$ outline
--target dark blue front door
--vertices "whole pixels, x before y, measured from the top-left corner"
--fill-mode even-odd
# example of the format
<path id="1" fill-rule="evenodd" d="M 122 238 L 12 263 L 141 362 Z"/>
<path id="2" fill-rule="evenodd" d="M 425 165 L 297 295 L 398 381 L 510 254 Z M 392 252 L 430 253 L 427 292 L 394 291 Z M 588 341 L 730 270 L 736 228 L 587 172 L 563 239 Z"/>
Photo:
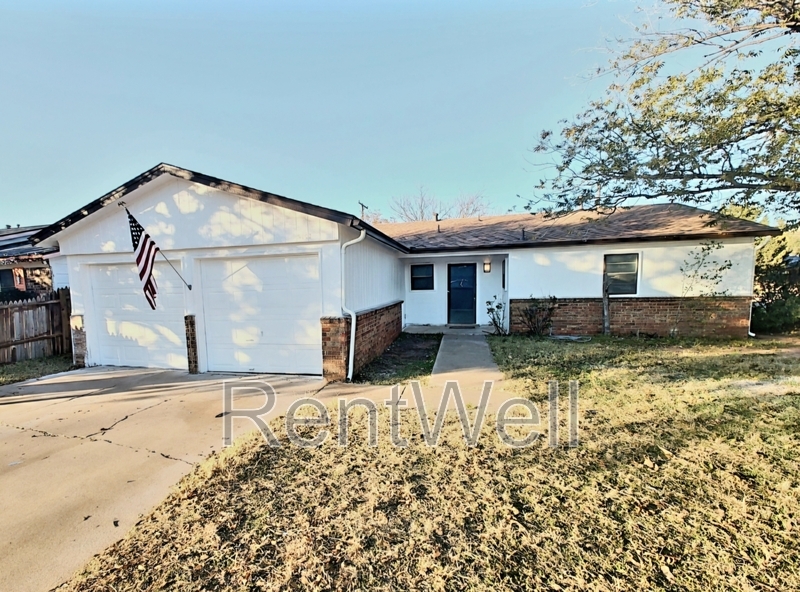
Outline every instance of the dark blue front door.
<path id="1" fill-rule="evenodd" d="M 476 264 L 450 264 L 448 268 L 448 324 L 476 324 Z"/>

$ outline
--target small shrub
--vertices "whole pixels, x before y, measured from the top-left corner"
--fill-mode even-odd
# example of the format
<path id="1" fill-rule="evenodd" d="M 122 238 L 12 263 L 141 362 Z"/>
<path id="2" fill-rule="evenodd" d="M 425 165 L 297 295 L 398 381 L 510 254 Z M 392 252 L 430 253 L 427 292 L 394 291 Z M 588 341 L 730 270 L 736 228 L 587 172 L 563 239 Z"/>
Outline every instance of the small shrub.
<path id="1" fill-rule="evenodd" d="M 486 301 L 487 311 L 493 331 L 493 334 L 498 335 L 507 335 L 508 333 L 506 326 L 506 307 L 502 302 L 497 300 L 497 296 L 495 294 L 491 300 Z"/>
<path id="2" fill-rule="evenodd" d="M 532 297 L 533 302 L 523 308 L 521 312 L 522 322 L 527 334 L 538 337 L 548 336 L 552 327 L 552 319 L 554 312 L 557 307 L 557 297 L 551 296 L 542 300 L 538 300 Z"/>

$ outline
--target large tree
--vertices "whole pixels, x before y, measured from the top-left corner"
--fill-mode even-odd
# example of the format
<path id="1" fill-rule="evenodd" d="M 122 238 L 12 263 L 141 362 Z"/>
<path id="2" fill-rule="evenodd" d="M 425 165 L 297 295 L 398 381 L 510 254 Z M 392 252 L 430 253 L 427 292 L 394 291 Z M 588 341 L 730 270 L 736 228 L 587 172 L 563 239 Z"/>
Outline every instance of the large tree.
<path id="1" fill-rule="evenodd" d="M 492 207 L 490 201 L 481 193 L 462 194 L 451 201 L 444 201 L 434 196 L 424 187 L 420 187 L 416 194 L 392 198 L 389 205 L 393 213 L 393 219 L 402 222 L 424 221 L 451 218 L 470 218 L 490 214 Z"/>
<path id="2" fill-rule="evenodd" d="M 576 209 L 609 210 L 655 198 L 715 208 L 758 205 L 791 221 L 797 221 L 800 203 L 800 62 L 795 44 L 800 28 L 800 2 L 781 0 L 661 0 L 666 17 L 637 29 L 637 38 L 625 44 L 608 69 L 616 76 L 604 99 L 593 102 L 557 133 L 543 132 L 535 151 L 544 156 L 550 173 L 539 185 L 537 192 L 546 209 L 559 213 Z M 693 64 L 680 72 L 671 54 L 682 53 L 682 63 Z"/>

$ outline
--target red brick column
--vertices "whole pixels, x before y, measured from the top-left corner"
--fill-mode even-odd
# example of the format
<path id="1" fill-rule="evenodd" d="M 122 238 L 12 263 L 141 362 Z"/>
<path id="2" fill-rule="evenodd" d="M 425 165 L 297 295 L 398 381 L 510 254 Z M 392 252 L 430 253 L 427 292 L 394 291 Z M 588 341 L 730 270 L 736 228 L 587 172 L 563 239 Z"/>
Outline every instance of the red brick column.
<path id="1" fill-rule="evenodd" d="M 187 349 L 188 370 L 190 374 L 199 374 L 198 361 L 197 341 L 196 334 L 196 324 L 195 315 L 185 315 L 185 329 Z"/>
<path id="2" fill-rule="evenodd" d="M 346 379 L 348 359 L 350 324 L 350 319 L 341 317 L 325 317 L 321 318 L 322 334 L 323 376 L 330 381 L 341 381 Z"/>

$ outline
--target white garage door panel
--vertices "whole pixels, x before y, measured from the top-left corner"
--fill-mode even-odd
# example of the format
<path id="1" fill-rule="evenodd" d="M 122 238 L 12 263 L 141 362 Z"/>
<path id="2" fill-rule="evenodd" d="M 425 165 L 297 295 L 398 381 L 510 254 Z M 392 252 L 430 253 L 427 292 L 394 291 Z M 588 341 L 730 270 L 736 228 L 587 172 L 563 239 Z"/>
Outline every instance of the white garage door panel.
<path id="1" fill-rule="evenodd" d="M 206 261 L 202 263 L 203 300 L 208 366 L 211 371 L 231 371 L 318 374 L 322 373 L 321 330 L 321 289 L 318 256 L 300 256 L 268 257 Z"/>
<path id="2" fill-rule="evenodd" d="M 188 369 L 185 338 L 184 315 L 184 293 L 180 280 L 166 263 L 157 263 L 153 271 L 158 286 L 157 309 L 151 310 L 143 294 L 136 265 L 92 266 L 91 278 L 94 308 L 92 318 L 96 326 L 89 328 L 96 337 L 95 341 L 98 351 L 92 352 L 92 361 L 104 365 Z"/>

